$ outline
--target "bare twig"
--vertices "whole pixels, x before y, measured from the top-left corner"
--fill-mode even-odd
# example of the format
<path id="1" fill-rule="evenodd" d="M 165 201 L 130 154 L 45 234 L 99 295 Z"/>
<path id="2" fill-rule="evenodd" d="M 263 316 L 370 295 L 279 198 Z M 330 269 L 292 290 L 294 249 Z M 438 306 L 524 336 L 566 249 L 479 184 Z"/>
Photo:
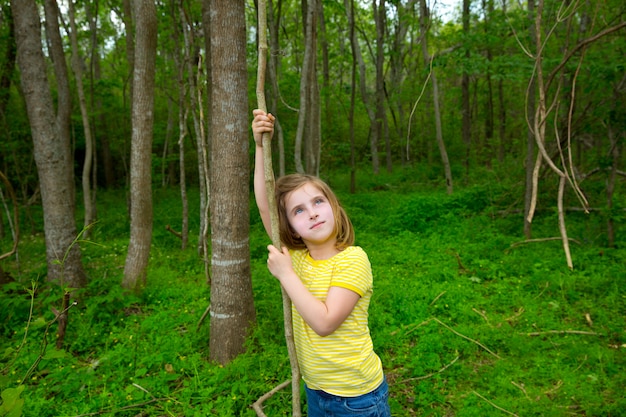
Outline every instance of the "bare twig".
<path id="1" fill-rule="evenodd" d="M 526 397 L 526 398 L 530 400 L 530 397 L 529 397 L 527 392 L 523 384 L 517 383 L 515 381 L 511 381 L 511 385 L 512 384 L 523 392 Z"/>
<path id="2" fill-rule="evenodd" d="M 563 380 L 559 380 L 553 388 L 549 390 L 544 392 L 545 395 L 551 394 L 555 392 L 561 388 L 563 384 Z"/>
<path id="3" fill-rule="evenodd" d="M 445 291 L 442 292 L 434 298 L 432 302 L 429 305 L 431 306 L 440 298 L 447 292 Z"/>
<path id="4" fill-rule="evenodd" d="M 568 334 L 583 335 L 600 336 L 604 335 L 596 332 L 585 331 L 573 330 L 562 330 L 564 331 L 557 330 L 551 330 L 549 331 L 545 331 L 525 333 L 519 333 L 521 334 L 525 334 L 528 336 L 539 336 L 549 334 L 553 334 L 564 335 Z"/>
<path id="5" fill-rule="evenodd" d="M 458 332 L 436 318 L 432 318 L 432 319 L 441 325 L 455 334 L 463 338 L 476 344 L 485 350 L 492 355 L 499 359 L 501 359 L 501 357 L 479 342 L 464 335 Z"/>
<path id="6" fill-rule="evenodd" d="M 534 296 L 533 300 L 538 298 L 546 291 L 549 286 L 549 282 L 546 282 L 546 284 L 542 291 L 535 297 Z"/>
<path id="7" fill-rule="evenodd" d="M 508 322 L 515 320 L 521 316 L 524 312 L 525 311 L 524 307 L 520 307 L 514 315 L 504 319 Z"/>
<path id="8" fill-rule="evenodd" d="M 564 239 L 561 237 L 546 237 L 548 238 L 544 238 L 528 239 L 520 242 L 512 243 L 509 248 L 513 248 L 515 247 L 523 245 L 521 244 L 532 243 L 550 241 L 558 240 L 561 241 Z M 568 240 L 579 244 L 581 243 L 577 240 L 572 238 L 568 238 Z"/>
<path id="9" fill-rule="evenodd" d="M 267 417 L 265 413 L 263 412 L 262 407 L 262 403 L 269 398 L 279 391 L 290 385 L 292 381 L 291 380 L 287 380 L 280 384 L 262 396 L 251 406 L 259 417 Z"/>
<path id="10" fill-rule="evenodd" d="M 487 324 L 491 326 L 491 325 L 488 318 L 484 312 L 480 311 L 475 308 L 472 308 L 472 312 L 473 311 L 478 314 L 484 319 Z"/>
<path id="11" fill-rule="evenodd" d="M 404 326 L 401 330 L 405 331 L 405 336 L 408 335 L 414 331 L 418 328 L 429 323 L 432 319 L 428 319 L 420 323 L 413 323 L 409 325 Z M 400 330 L 396 330 L 392 332 L 391 331 L 390 335 L 393 336 L 397 334 Z"/>
<path id="12" fill-rule="evenodd" d="M 461 356 L 457 356 L 454 360 L 437 371 L 430 374 L 418 377 L 409 378 L 401 381 L 398 383 L 404 383 L 414 381 L 427 379 L 444 371 L 455 363 L 460 357 Z"/>
<path id="13" fill-rule="evenodd" d="M 475 391 L 472 391 L 474 394 L 495 408 L 501 411 L 510 415 L 517 416 L 519 416 L 518 415 L 507 410 L 495 404 L 486 398 Z"/>

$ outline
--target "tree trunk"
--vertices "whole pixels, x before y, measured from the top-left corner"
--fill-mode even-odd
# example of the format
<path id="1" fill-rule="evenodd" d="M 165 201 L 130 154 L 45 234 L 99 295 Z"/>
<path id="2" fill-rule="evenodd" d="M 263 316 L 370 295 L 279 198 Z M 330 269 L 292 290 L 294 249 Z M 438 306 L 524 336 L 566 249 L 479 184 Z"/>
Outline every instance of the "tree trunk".
<path id="1" fill-rule="evenodd" d="M 376 0 L 373 0 L 373 11 L 376 29 L 376 59 L 375 63 L 376 73 L 375 97 L 376 119 L 374 128 L 378 134 L 370 136 L 372 140 L 370 144 L 371 148 L 374 173 L 377 174 L 379 171 L 378 144 L 379 139 L 383 137 L 386 130 L 386 120 L 385 106 L 384 75 L 384 61 L 385 59 L 384 46 L 386 26 L 386 11 L 385 0 L 378 0 L 378 5 Z M 387 171 L 391 173 L 391 157 L 389 144 L 386 140 Z M 388 139 L 388 135 L 384 137 Z"/>
<path id="2" fill-rule="evenodd" d="M 206 271 L 210 271 L 208 240 L 210 223 L 209 214 L 211 196 L 210 195 L 211 186 L 210 169 L 210 159 L 213 133 L 211 129 L 212 115 L 213 87 L 211 83 L 212 75 L 212 63 L 211 58 L 212 44 L 211 29 L 212 21 L 210 16 L 212 4 L 212 0 L 203 0 L 202 5 L 202 19 L 205 42 L 207 79 L 207 86 L 206 97 L 207 105 L 206 124 L 207 128 L 205 142 L 196 141 L 198 156 L 198 162 L 200 193 L 200 222 L 198 244 L 198 254 L 203 257 L 205 267 L 205 274 L 207 274 L 207 285 L 210 285 L 210 276 Z"/>
<path id="3" fill-rule="evenodd" d="M 535 155 L 535 141 L 533 131 L 534 121 L 536 109 L 536 82 L 534 76 L 529 82 L 526 101 L 527 105 L 526 112 L 528 119 L 528 128 L 526 136 L 527 145 L 526 150 L 526 160 L 525 164 L 526 176 L 524 206 L 524 234 L 527 239 L 532 239 L 532 233 L 533 197 L 535 188 L 534 183 Z M 535 10 L 534 5 L 535 0 L 528 0 L 529 33 L 532 45 L 536 43 L 536 35 L 534 21 Z"/>
<path id="4" fill-rule="evenodd" d="M 210 359 L 225 365 L 244 350 L 244 343 L 250 327 L 255 322 L 255 316 L 250 271 L 249 227 L 249 141 L 246 48 L 245 0 L 212 0 L 210 6 L 211 59 L 212 109 L 211 125 L 212 137 L 216 141 L 211 147 L 211 215 L 212 273 L 210 319 Z"/>
<path id="5" fill-rule="evenodd" d="M 452 195 L 453 189 L 453 184 L 450 163 L 448 157 L 447 152 L 443 138 L 441 118 L 441 113 L 439 105 L 439 96 L 437 79 L 436 74 L 433 68 L 431 74 L 431 79 L 433 91 L 433 103 L 436 127 L 436 139 L 439 149 L 443 165 L 446 182 L 447 193 Z M 429 10 L 425 0 L 420 0 L 420 29 L 422 36 L 422 52 L 425 64 L 430 62 L 431 58 L 428 51 L 428 28 Z"/>
<path id="6" fill-rule="evenodd" d="M 69 127 L 65 128 L 65 115 L 69 113 L 69 109 L 64 107 L 69 105 L 65 90 L 61 90 L 62 86 L 67 85 L 67 70 L 63 73 L 57 72 L 57 85 L 59 89 L 59 117 L 55 118 L 54 106 L 46 74 L 47 67 L 41 47 L 40 17 L 34 0 L 12 0 L 12 6 L 17 44 L 17 59 L 21 74 L 21 81 L 33 138 L 35 159 L 38 171 L 44 215 L 44 226 L 48 272 L 48 280 L 56 282 L 61 286 L 76 288 L 83 287 L 86 283 L 86 277 L 83 269 L 79 247 L 76 242 L 75 205 L 75 195 L 69 134 Z M 61 45 L 51 41 L 51 54 L 58 60 L 58 49 Z M 55 10 L 48 10 L 53 14 L 57 11 L 55 3 L 49 5 Z M 58 20 L 51 20 L 49 15 L 50 24 L 54 25 Z M 54 63 L 60 66 L 64 64 L 65 60 Z M 57 30 L 55 34 L 60 39 L 57 22 Z"/>
<path id="7" fill-rule="evenodd" d="M 411 73 L 411 69 L 407 68 L 405 62 L 410 47 L 411 41 L 407 42 L 407 36 L 412 20 L 412 14 L 417 0 L 409 0 L 404 6 L 400 1 L 396 6 L 396 14 L 394 36 L 392 47 L 389 60 L 390 64 L 390 80 L 391 90 L 390 94 L 391 98 L 389 107 L 392 115 L 397 138 L 407 138 L 406 147 L 402 147 L 402 162 L 408 162 L 410 149 L 410 138 L 407 137 L 407 131 L 405 111 L 405 104 L 401 96 L 402 86 L 405 78 L 405 74 Z"/>
<path id="8" fill-rule="evenodd" d="M 4 16 L 8 31 L 6 35 L 4 55 L 0 69 L 0 123 L 5 132 L 8 132 L 8 126 L 6 125 L 5 114 L 10 96 L 10 88 L 15 66 L 16 58 L 16 54 L 15 33 L 11 9 L 9 4 L 2 4 L 2 13 Z"/>
<path id="9" fill-rule="evenodd" d="M 127 290 L 138 291 L 146 285 L 146 269 L 148 264 L 152 234 L 152 226 L 153 220 L 151 162 L 153 136 L 155 71 L 157 36 L 157 22 L 156 7 L 153 0 L 134 0 L 133 6 L 136 30 L 135 61 L 133 76 L 132 127 L 131 150 L 131 172 L 130 187 L 131 209 L 130 241 L 126 260 L 122 285 Z"/>
<path id="10" fill-rule="evenodd" d="M 304 21 L 305 49 L 301 72 L 300 95 L 300 107 L 296 135 L 294 157 L 297 172 L 304 172 L 316 175 L 319 170 L 319 157 L 321 148 L 320 125 L 320 106 L 316 67 L 317 43 L 317 0 L 303 0 L 302 5 Z"/>
<path id="11" fill-rule="evenodd" d="M 350 98 L 349 121 L 350 147 L 350 193 L 353 194 L 356 192 L 356 166 L 355 131 L 354 121 L 356 100 L 356 76 L 357 68 L 356 45 L 354 11 L 354 0 L 350 0 L 350 3 L 344 0 L 344 4 L 348 14 L 350 41 L 352 55 L 351 76 L 351 89 Z"/>
<path id="12" fill-rule="evenodd" d="M 98 49 L 98 24 L 99 2 L 97 1 L 92 4 L 86 3 L 87 18 L 89 22 L 91 46 L 91 85 L 92 107 L 94 114 L 93 118 L 98 121 L 93 123 L 93 135 L 98 138 L 99 148 L 98 154 L 101 162 L 104 175 L 104 183 L 106 188 L 113 188 L 116 181 L 115 176 L 114 163 L 111 151 L 109 136 L 109 132 L 106 115 L 103 109 L 103 103 L 100 93 L 96 98 L 95 86 L 102 80 L 101 71 L 101 61 Z M 94 190 L 98 185 L 97 181 L 94 181 Z M 94 174 L 97 174 L 97 170 L 94 166 Z M 94 163 L 98 161 L 96 157 Z"/>
<path id="13" fill-rule="evenodd" d="M 485 106 L 485 130 L 481 155 L 483 155 L 485 165 L 490 168 L 493 156 L 494 117 L 493 79 L 492 81 L 491 71 L 487 71 L 486 78 L 487 89 L 486 94 L 487 94 Z M 491 24 L 491 20 L 494 12 L 493 7 L 493 0 L 482 0 L 483 7 L 483 11 L 485 18 L 485 36 L 488 36 L 488 28 Z M 488 44 L 485 54 L 489 67 L 492 67 L 493 55 L 492 48 Z"/>
<path id="14" fill-rule="evenodd" d="M 614 87 L 612 104 L 613 110 L 610 112 L 611 116 L 607 124 L 607 135 L 609 139 L 609 156 L 611 159 L 611 166 L 607 177 L 606 186 L 606 198 L 608 215 L 607 222 L 607 245 L 610 247 L 615 247 L 615 242 L 616 228 L 614 220 L 615 214 L 613 213 L 614 207 L 614 195 L 617 179 L 617 174 L 619 167 L 620 157 L 622 145 L 614 125 L 618 106 L 623 105 L 623 99 L 621 99 L 626 85 L 626 73 L 618 84 Z"/>
<path id="15" fill-rule="evenodd" d="M 376 118 L 375 103 L 370 94 L 368 95 L 366 81 L 367 77 L 365 64 L 356 35 L 356 31 L 352 31 L 352 36 L 351 43 L 353 50 L 353 55 L 358 62 L 359 74 L 359 89 L 362 100 L 370 121 L 370 143 L 378 143 L 378 134 L 376 128 Z M 353 15 L 348 11 L 351 10 L 349 5 L 351 0 L 344 0 L 344 7 L 346 11 L 349 25 L 356 25 L 355 15 Z M 372 168 L 374 173 L 379 173 L 379 168 L 378 157 L 376 152 L 376 156 L 372 155 Z"/>
<path id="16" fill-rule="evenodd" d="M 270 88 L 269 111 L 276 116 L 278 112 L 278 101 L 280 94 L 278 83 L 279 62 L 280 63 L 278 51 L 280 50 L 279 36 L 281 20 L 282 0 L 276 1 L 276 13 L 273 0 L 269 0 L 267 17 L 268 23 L 270 47 L 270 53 L 268 61 L 267 73 L 269 80 Z M 286 172 L 285 166 L 284 135 L 282 126 L 278 117 L 275 121 L 275 137 L 271 143 L 277 143 L 279 168 L 279 176 L 284 176 Z"/>
<path id="17" fill-rule="evenodd" d="M 90 227 L 96 220 L 95 202 L 92 193 L 91 179 L 94 156 L 94 140 L 92 136 L 91 127 L 85 94 L 83 80 L 82 61 L 79 52 L 77 29 L 75 18 L 74 1 L 70 0 L 68 4 L 69 17 L 70 23 L 70 34 L 72 54 L 72 66 L 74 73 L 77 90 L 85 140 L 85 150 L 84 163 L 82 173 L 82 184 L 84 211 L 84 221 L 83 225 L 85 239 L 90 236 Z"/>
<path id="18" fill-rule="evenodd" d="M 461 91 L 462 135 L 463 142 L 465 146 L 465 157 L 463 162 L 465 167 L 465 172 L 466 178 L 469 174 L 470 158 L 471 150 L 471 117 L 470 94 L 470 79 L 468 71 L 469 65 L 469 61 L 471 57 L 469 40 L 470 34 L 470 6 L 471 0 L 463 0 L 462 5 L 462 17 L 463 35 L 466 39 L 466 43 L 464 57 L 464 65 L 461 84 Z"/>
<path id="19" fill-rule="evenodd" d="M 179 9 L 172 5 L 171 9 L 172 19 L 172 23 L 175 27 L 173 31 L 173 42 L 177 47 L 173 54 L 173 58 L 177 69 L 178 99 L 177 105 L 178 109 L 178 133 L 179 135 L 177 143 L 179 150 L 179 166 L 180 176 L 179 185 L 181 196 L 182 213 L 181 230 L 181 249 L 185 250 L 188 244 L 189 226 L 189 208 L 187 192 L 186 173 L 185 140 L 187 133 L 187 112 L 186 90 L 184 80 L 184 71 L 185 67 L 183 63 L 184 58 L 184 54 L 178 46 L 180 45 L 180 34 L 181 18 L 176 15 Z"/>

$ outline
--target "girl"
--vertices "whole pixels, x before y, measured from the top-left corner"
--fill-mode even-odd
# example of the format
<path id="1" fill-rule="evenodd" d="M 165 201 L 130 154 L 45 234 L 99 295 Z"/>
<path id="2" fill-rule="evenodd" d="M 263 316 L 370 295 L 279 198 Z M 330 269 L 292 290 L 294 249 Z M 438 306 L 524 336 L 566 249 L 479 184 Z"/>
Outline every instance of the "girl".
<path id="1" fill-rule="evenodd" d="M 298 359 L 306 391 L 309 417 L 326 416 L 354 416 L 389 417 L 388 388 L 383 372 L 381 361 L 374 351 L 368 327 L 368 308 L 372 294 L 372 271 L 367 255 L 360 247 L 354 246 L 354 233 L 351 222 L 332 191 L 323 181 L 310 175 L 294 174 L 277 179 L 275 189 L 279 216 L 280 238 L 284 245 L 282 251 L 272 245 L 268 246 L 268 269 L 280 282 L 292 301 L 294 337 Z M 252 128 L 256 146 L 254 180 L 255 197 L 265 229 L 270 234 L 270 217 L 264 178 L 262 134 L 267 131 L 272 136 L 275 117 L 260 110 L 254 110 Z"/>

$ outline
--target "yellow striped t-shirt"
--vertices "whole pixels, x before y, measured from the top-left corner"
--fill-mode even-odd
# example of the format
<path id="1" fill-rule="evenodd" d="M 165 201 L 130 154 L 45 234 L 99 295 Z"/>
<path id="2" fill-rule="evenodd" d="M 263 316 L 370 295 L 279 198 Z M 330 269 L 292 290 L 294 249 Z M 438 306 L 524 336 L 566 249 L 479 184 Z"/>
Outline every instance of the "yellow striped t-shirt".
<path id="1" fill-rule="evenodd" d="M 298 360 L 303 379 L 310 389 L 321 390 L 337 396 L 350 397 L 358 396 L 371 392 L 381 384 L 384 378 L 381 361 L 374 351 L 368 325 L 368 310 L 373 288 L 373 279 L 370 262 L 362 248 L 352 245 L 328 260 L 313 260 L 307 250 L 292 250 L 291 253 L 294 270 L 304 284 L 315 297 L 324 301 L 331 286 L 343 287 L 353 291 L 361 296 L 351 313 L 335 332 L 325 337 L 318 336 L 298 313 L 292 306 L 294 335 Z"/>

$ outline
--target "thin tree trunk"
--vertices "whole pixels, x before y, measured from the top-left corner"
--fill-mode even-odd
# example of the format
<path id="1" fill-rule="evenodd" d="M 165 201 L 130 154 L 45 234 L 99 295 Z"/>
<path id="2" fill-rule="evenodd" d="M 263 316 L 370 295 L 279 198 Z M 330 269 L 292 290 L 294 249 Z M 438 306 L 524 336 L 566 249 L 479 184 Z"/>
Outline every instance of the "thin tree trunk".
<path id="1" fill-rule="evenodd" d="M 527 240 L 532 238 L 532 220 L 534 212 L 536 180 L 538 173 L 538 163 L 540 163 L 540 154 L 536 163 L 534 163 L 535 157 L 535 146 L 534 131 L 536 107 L 536 81 L 534 76 L 529 83 L 526 96 L 526 114 L 528 127 L 526 138 L 526 155 L 525 168 L 526 176 L 524 206 L 524 234 Z M 534 6 L 535 0 L 528 0 L 529 35 L 533 44 L 536 44 L 536 35 L 534 21 L 535 8 Z"/>
<path id="2" fill-rule="evenodd" d="M 134 13 L 137 31 L 135 37 L 136 41 L 133 80 L 132 122 L 130 195 L 131 201 L 131 221 L 130 240 L 122 284 L 125 289 L 139 291 L 146 285 L 146 271 L 149 259 L 153 221 L 151 161 L 153 136 L 155 71 L 157 36 L 157 20 L 156 7 L 153 0 L 134 0 Z"/>
<path id="3" fill-rule="evenodd" d="M 1 8 L 5 19 L 4 24 L 8 25 L 8 31 L 5 41 L 5 48 L 0 69 L 0 123 L 5 132 L 8 132 L 8 127 L 6 124 L 6 110 L 10 97 L 10 88 L 16 62 L 16 53 L 15 32 L 10 4 L 4 2 Z"/>
<path id="4" fill-rule="evenodd" d="M 315 174 L 319 171 L 320 131 L 319 90 L 317 85 L 316 66 L 316 31 L 317 11 L 316 0 L 303 0 L 302 4 L 304 21 L 305 49 L 301 72 L 300 95 L 300 107 L 296 134 L 294 156 L 296 172 Z"/>
<path id="5" fill-rule="evenodd" d="M 94 166 L 92 171 L 96 179 L 98 171 L 96 164 L 99 156 L 102 163 L 104 174 L 104 183 L 107 188 L 112 188 L 115 184 L 115 174 L 114 165 L 109 142 L 107 121 L 103 111 L 103 104 L 100 96 L 96 97 L 95 87 L 101 80 L 101 63 L 100 55 L 98 51 L 98 25 L 97 21 L 99 14 L 99 1 L 97 0 L 92 4 L 86 3 L 87 18 L 89 22 L 91 46 L 91 96 L 94 122 L 92 124 L 94 137 L 98 138 L 99 147 L 97 145 L 94 150 Z M 97 190 L 98 183 L 94 178 L 93 185 L 94 191 Z M 95 203 L 96 191 L 93 196 L 97 218 L 97 207 Z M 96 155 L 98 149 L 101 151 Z"/>
<path id="6" fill-rule="evenodd" d="M 91 179 L 94 155 L 94 140 L 92 136 L 91 126 L 84 88 L 83 79 L 82 62 L 79 51 L 77 29 L 75 18 L 74 0 L 70 0 L 68 6 L 70 25 L 70 34 L 72 54 L 72 67 L 74 72 L 85 139 L 85 153 L 82 174 L 82 184 L 84 211 L 83 236 L 89 239 L 91 226 L 96 220 L 95 204 L 92 193 Z"/>
<path id="7" fill-rule="evenodd" d="M 616 233 L 615 226 L 613 208 L 614 210 L 614 194 L 619 166 L 621 151 L 621 146 L 618 134 L 614 131 L 613 120 L 609 120 L 607 128 L 607 133 L 610 143 L 609 155 L 612 162 L 606 184 L 606 196 L 608 216 L 607 223 L 607 243 L 609 247 L 615 247 L 615 237 Z M 618 103 L 624 102 L 619 97 L 622 93 L 626 84 L 626 74 L 614 88 L 614 94 L 613 107 L 617 107 Z M 614 113 L 617 114 L 616 109 L 614 109 Z"/>
<path id="8" fill-rule="evenodd" d="M 178 129 L 179 135 L 177 143 L 179 150 L 179 166 L 180 176 L 179 185 L 180 189 L 182 210 L 181 215 L 181 249 L 185 250 L 188 244 L 189 228 L 189 207 L 187 191 L 186 176 L 185 141 L 187 134 L 187 117 L 188 111 L 186 97 L 186 89 L 184 81 L 184 71 L 185 67 L 182 61 L 185 55 L 177 47 L 173 55 L 177 71 L 178 97 Z M 181 23 L 180 19 L 176 17 L 178 9 L 172 4 L 171 12 L 172 16 L 172 22 L 175 26 L 173 33 L 173 40 L 175 45 L 180 46 L 180 29 Z"/>
<path id="9" fill-rule="evenodd" d="M 452 195 L 453 189 L 453 184 L 450 163 L 448 157 L 447 152 L 443 138 L 441 118 L 441 113 L 439 105 L 439 97 L 438 84 L 435 70 L 431 70 L 431 79 L 433 91 L 433 103 L 436 128 L 436 139 L 443 165 L 446 182 L 447 193 Z M 422 35 L 422 52 L 425 64 L 430 62 L 431 58 L 428 51 L 428 31 L 429 11 L 425 0 L 420 0 L 421 11 L 420 16 L 420 27 Z"/>
<path id="10" fill-rule="evenodd" d="M 557 200 L 557 204 L 559 224 L 559 229 L 560 233 L 567 264 L 569 269 L 573 269 L 573 264 L 569 245 L 569 241 L 565 221 L 565 214 L 563 201 L 564 197 L 564 192 L 567 179 L 565 176 L 561 176 L 559 180 L 559 186 Z"/>
<path id="11" fill-rule="evenodd" d="M 354 119 L 355 114 L 356 96 L 356 79 L 357 67 L 356 46 L 354 10 L 354 0 L 350 0 L 349 7 L 348 6 L 347 0 L 343 0 L 348 14 L 350 41 L 352 55 L 351 76 L 351 85 L 349 117 L 350 135 L 350 193 L 353 194 L 356 192 L 356 164 L 355 133 Z"/>
<path id="12" fill-rule="evenodd" d="M 359 91 L 370 122 L 370 149 L 371 147 L 371 143 L 378 143 L 377 130 L 375 129 L 376 123 L 376 119 L 375 102 L 367 91 L 366 78 L 367 80 L 366 68 L 365 64 L 356 35 L 354 30 L 352 34 L 351 44 L 353 47 L 353 54 L 358 62 L 359 74 Z M 352 0 L 344 0 L 344 7 L 346 11 L 349 25 L 356 25 L 355 16 L 350 14 L 349 2 Z M 375 158 L 372 154 L 372 168 L 375 173 L 379 171 L 378 164 L 378 158 L 376 153 Z"/>
<path id="13" fill-rule="evenodd" d="M 210 276 L 208 272 L 210 269 L 208 244 L 210 221 L 209 217 L 211 194 L 210 159 L 213 133 L 210 128 L 212 121 L 212 112 L 213 90 L 211 80 L 213 68 L 211 59 L 212 41 L 211 31 L 212 23 L 210 15 L 211 10 L 212 0 L 202 0 L 202 18 L 205 42 L 206 66 L 207 73 L 206 98 L 207 105 L 205 126 L 207 126 L 205 142 L 196 141 L 198 156 L 199 186 L 200 190 L 200 224 L 198 242 L 198 253 L 203 259 L 205 266 L 205 273 L 208 285 L 210 285 Z"/>
<path id="14" fill-rule="evenodd" d="M 465 48 L 464 58 L 465 63 L 462 75 L 461 88 L 462 95 L 461 99 L 462 127 L 462 136 L 465 147 L 465 156 L 464 160 L 465 172 L 465 176 L 469 177 L 471 146 L 471 115 L 470 92 L 470 79 L 468 71 L 469 63 L 471 56 L 469 43 Z M 463 0 L 462 5 L 462 23 L 464 36 L 468 39 L 470 35 L 470 8 L 471 0 Z"/>
<path id="15" fill-rule="evenodd" d="M 274 4 L 273 0 L 269 0 L 267 18 L 269 32 L 270 52 L 268 63 L 268 70 L 267 74 L 269 78 L 270 90 L 269 111 L 276 116 L 278 112 L 278 103 L 280 92 L 278 85 L 278 81 L 279 63 L 280 63 L 278 51 L 280 50 L 279 38 L 282 6 L 282 0 L 277 0 L 276 9 L 276 13 L 274 10 Z M 275 119 L 275 138 L 272 142 L 276 142 L 278 150 L 279 176 L 284 176 L 286 172 L 285 165 L 284 138 L 284 133 L 281 125 L 279 119 Z"/>

